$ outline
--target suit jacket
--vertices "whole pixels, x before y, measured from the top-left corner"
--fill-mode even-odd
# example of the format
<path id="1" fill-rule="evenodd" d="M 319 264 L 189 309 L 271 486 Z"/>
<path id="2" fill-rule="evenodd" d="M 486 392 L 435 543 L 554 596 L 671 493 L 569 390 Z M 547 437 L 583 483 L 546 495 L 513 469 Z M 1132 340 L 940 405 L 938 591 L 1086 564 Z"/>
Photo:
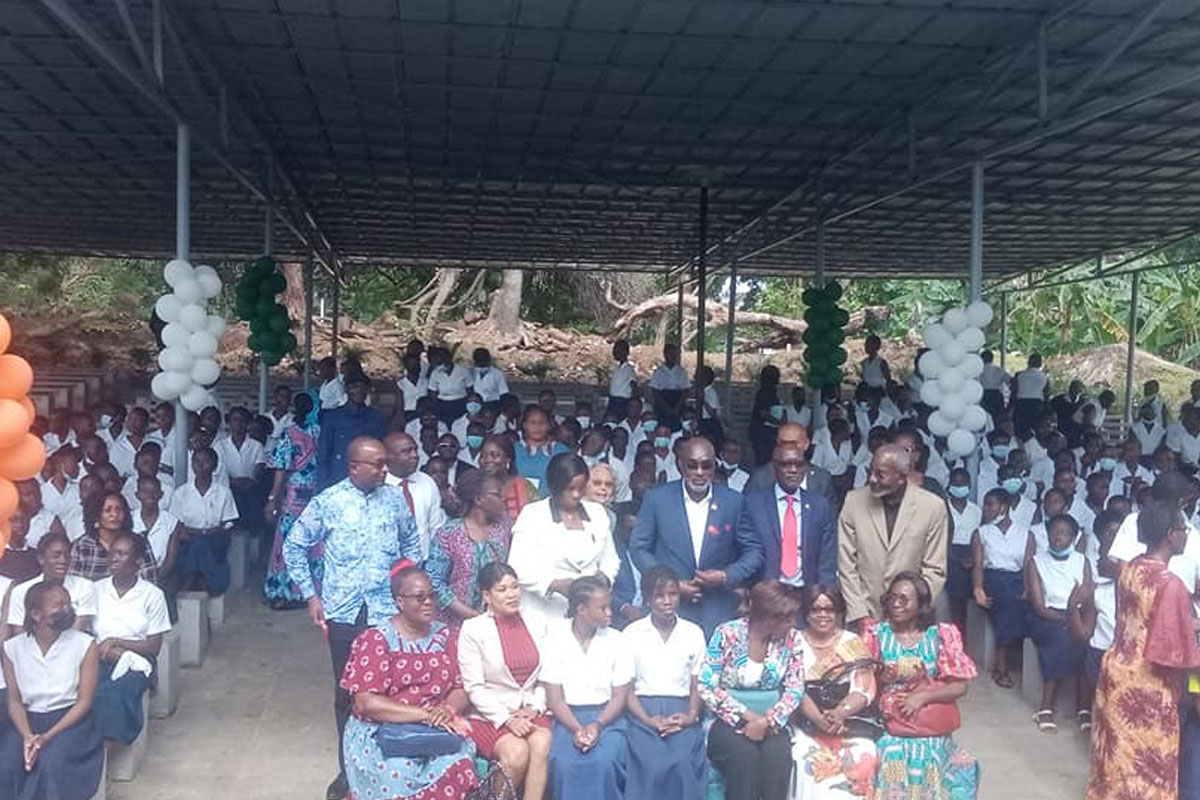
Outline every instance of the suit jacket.
<path id="1" fill-rule="evenodd" d="M 474 709 L 474 716 L 482 717 L 499 729 L 522 705 L 538 711 L 546 711 L 545 693 L 539 682 L 540 664 L 523 684 L 518 684 L 506 664 L 498 630 L 492 613 L 488 612 L 463 622 L 459 635 L 457 648 L 459 664 L 465 690 Z M 526 620 L 531 635 L 541 651 L 546 634 L 534 620 Z"/>
<path id="2" fill-rule="evenodd" d="M 824 497 L 832 508 L 837 509 L 837 495 L 833 486 L 832 477 L 828 471 L 816 465 L 809 463 L 806 468 L 807 476 L 805 491 Z M 769 463 L 756 468 L 751 474 L 744 491 L 746 492 L 769 489 L 774 487 L 776 480 L 772 464 Z"/>
<path id="3" fill-rule="evenodd" d="M 801 573 L 806 586 L 817 584 L 837 586 L 837 541 L 834 513 L 828 501 L 822 495 L 801 489 L 798 493 L 801 546 Z M 769 489 L 746 492 L 739 527 L 753 533 L 761 542 L 763 549 L 763 565 L 755 580 L 774 580 L 780 577 L 782 535 L 775 487 L 774 483 Z"/>
<path id="4" fill-rule="evenodd" d="M 679 611 L 680 616 L 701 625 L 707 638 L 718 625 L 736 617 L 738 600 L 732 589 L 750 582 L 762 565 L 762 545 L 753 531 L 741 531 L 738 525 L 743 503 L 742 494 L 714 482 L 699 562 L 695 557 L 684 501 L 684 489 L 681 481 L 675 480 L 652 489 L 645 494 L 630 540 L 629 549 L 634 562 L 641 572 L 658 565 L 671 567 L 683 581 L 690 579 L 697 570 L 725 570 L 726 586 L 716 589 L 704 589 L 699 603 L 682 602 Z"/>
<path id="5" fill-rule="evenodd" d="M 904 571 L 918 571 L 929 583 L 934 599 L 941 592 L 946 576 L 948 517 L 944 500 L 925 490 L 909 484 L 900 505 L 892 534 L 889 539 L 883 503 L 871 495 L 867 486 L 848 493 L 838 520 L 838 572 L 841 589 L 847 605 L 846 621 L 850 622 L 866 617 L 880 618 L 882 610 L 880 599 L 894 575 Z"/>

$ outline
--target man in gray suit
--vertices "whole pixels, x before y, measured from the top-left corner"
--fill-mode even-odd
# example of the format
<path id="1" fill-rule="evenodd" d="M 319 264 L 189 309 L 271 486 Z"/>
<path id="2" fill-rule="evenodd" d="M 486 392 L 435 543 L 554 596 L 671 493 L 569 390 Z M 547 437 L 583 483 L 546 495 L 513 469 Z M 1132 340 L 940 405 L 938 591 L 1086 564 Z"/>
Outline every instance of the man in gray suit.
<path id="1" fill-rule="evenodd" d="M 802 490 L 825 497 L 836 512 L 838 506 L 838 499 L 833 487 L 830 474 L 825 470 L 807 462 L 807 453 L 810 447 L 810 439 L 806 428 L 796 423 L 785 423 L 778 428 L 776 446 L 789 445 L 796 445 L 804 456 L 803 475 L 800 486 Z M 753 470 L 744 490 L 746 492 L 771 489 L 775 485 L 776 478 L 772 461 Z"/>

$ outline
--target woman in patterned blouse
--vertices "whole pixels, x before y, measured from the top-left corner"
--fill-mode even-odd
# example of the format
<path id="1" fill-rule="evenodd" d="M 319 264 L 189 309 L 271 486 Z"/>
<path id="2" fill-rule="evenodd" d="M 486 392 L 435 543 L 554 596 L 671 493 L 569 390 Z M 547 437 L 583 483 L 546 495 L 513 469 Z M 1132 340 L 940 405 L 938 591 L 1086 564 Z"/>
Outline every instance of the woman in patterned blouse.
<path id="1" fill-rule="evenodd" d="M 801 634 L 793 627 L 801 604 L 798 590 L 777 581 L 763 581 L 751 588 L 749 616 L 719 625 L 710 641 L 699 684 L 700 696 L 717 719 L 710 730 L 708 752 L 712 763 L 725 779 L 727 800 L 783 800 L 787 797 L 792 766 L 791 745 L 786 724 L 804 696 Z"/>

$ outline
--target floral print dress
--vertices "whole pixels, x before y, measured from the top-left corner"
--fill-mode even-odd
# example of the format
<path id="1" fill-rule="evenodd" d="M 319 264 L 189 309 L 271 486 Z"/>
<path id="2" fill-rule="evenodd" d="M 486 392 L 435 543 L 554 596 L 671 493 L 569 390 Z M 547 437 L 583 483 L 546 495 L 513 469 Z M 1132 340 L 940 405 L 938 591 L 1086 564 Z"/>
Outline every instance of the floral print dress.
<path id="1" fill-rule="evenodd" d="M 424 568 L 428 574 L 437 600 L 439 620 L 457 631 L 462 621 L 448 609 L 455 599 L 478 611 L 483 612 L 483 599 L 478 584 L 479 572 L 489 563 L 506 561 L 511 539 L 511 524 L 506 520 L 489 527 L 486 538 L 480 542 L 472 539 L 463 520 L 456 520 L 442 527 L 433 538 Z"/>
<path id="2" fill-rule="evenodd" d="M 316 457 L 317 445 L 315 424 L 309 431 L 295 424 L 286 429 L 277 442 L 270 465 L 274 469 L 289 472 L 279 507 L 276 529 L 264 584 L 264 594 L 269 604 L 275 608 L 298 607 L 304 605 L 304 597 L 291 578 L 283 558 L 283 543 L 296 520 L 317 490 L 317 468 Z M 323 545 L 319 544 L 309 549 L 308 555 L 309 569 L 319 594 L 323 571 Z"/>

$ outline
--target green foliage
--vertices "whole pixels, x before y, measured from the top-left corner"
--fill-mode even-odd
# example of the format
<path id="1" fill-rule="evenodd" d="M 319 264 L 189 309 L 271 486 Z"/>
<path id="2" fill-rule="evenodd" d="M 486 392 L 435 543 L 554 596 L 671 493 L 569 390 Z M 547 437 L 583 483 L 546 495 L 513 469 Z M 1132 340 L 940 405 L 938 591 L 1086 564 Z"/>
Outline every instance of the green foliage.
<path id="1" fill-rule="evenodd" d="M 73 259 L 36 255 L 0 255 L 0 305 L 26 313 L 75 311 L 79 312 L 112 311 L 147 317 L 155 299 L 162 291 L 161 264 L 147 261 L 98 259 L 94 260 Z"/>
<path id="2" fill-rule="evenodd" d="M 390 269 L 355 269 L 347 271 L 346 284 L 340 294 L 340 302 L 344 313 L 356 320 L 363 322 L 373 322 L 386 312 L 417 294 L 433 277 L 435 270 L 431 268 Z"/>

